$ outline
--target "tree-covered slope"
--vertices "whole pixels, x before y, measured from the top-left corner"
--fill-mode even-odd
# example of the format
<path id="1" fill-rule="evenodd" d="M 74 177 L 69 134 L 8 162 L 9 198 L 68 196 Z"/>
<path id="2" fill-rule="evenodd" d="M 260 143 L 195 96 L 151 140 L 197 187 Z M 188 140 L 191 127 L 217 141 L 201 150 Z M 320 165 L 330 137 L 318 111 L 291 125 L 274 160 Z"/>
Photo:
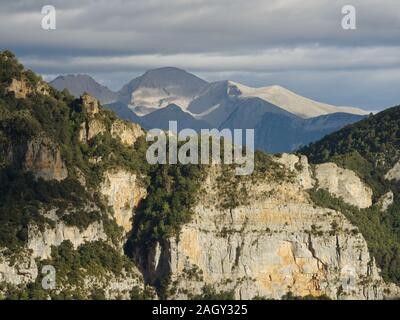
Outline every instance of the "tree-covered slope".
<path id="1" fill-rule="evenodd" d="M 0 280 L 0 298 L 19 299 L 78 298 L 82 299 L 103 297 L 110 281 L 117 281 L 117 288 L 127 278 L 134 282 L 139 277 L 133 263 L 122 254 L 123 229 L 116 223 L 113 210 L 98 188 L 104 179 L 104 172 L 113 168 L 119 168 L 137 174 L 147 170 L 144 154 L 145 141 L 143 137 L 137 139 L 135 146 L 124 144 L 117 134 L 119 130 L 133 130 L 134 125 L 120 120 L 113 113 L 102 108 L 89 94 L 76 99 L 66 91 L 60 92 L 49 86 L 31 71 L 25 69 L 10 51 L 0 52 L 0 268 L 2 272 Z M 41 286 L 40 268 L 44 264 L 49 264 L 57 267 L 58 277 L 57 288 L 52 291 L 43 290 Z M 14 275 L 14 268 L 22 268 L 28 262 L 28 271 Z M 42 253 L 52 243 L 51 255 Z"/>
<path id="2" fill-rule="evenodd" d="M 363 157 L 377 166 L 389 168 L 395 163 L 398 157 L 400 148 L 400 105 L 386 110 L 375 115 L 371 115 L 367 118 L 353 124 L 349 125 L 342 129 L 325 137 L 321 140 L 299 150 L 299 152 L 307 155 L 311 161 L 319 163 L 330 160 L 333 156 L 343 155 L 351 152 L 356 151 Z"/>
<path id="3" fill-rule="evenodd" d="M 138 125 L 118 119 L 114 113 L 103 108 L 96 99 L 86 94 L 76 99 L 65 90 L 61 92 L 49 86 L 31 71 L 25 69 L 10 51 L 0 52 L 0 268 L 3 261 L 8 269 L 8 259 L 20 258 L 20 252 L 24 252 L 33 240 L 30 230 L 35 229 L 50 238 L 53 230 L 72 227 L 80 229 L 73 234 L 79 239 L 90 226 L 93 230 L 92 237 L 106 239 L 87 241 L 77 247 L 66 241 L 52 247 L 50 257 L 37 256 L 36 269 L 43 264 L 55 265 L 62 280 L 56 292 L 43 292 L 39 276 L 33 284 L 13 286 L 0 281 L 0 298 L 29 299 L 64 298 L 80 299 L 110 297 L 104 293 L 104 286 L 111 280 L 125 281 L 118 278 L 123 275 L 131 286 L 119 285 L 133 298 L 147 298 L 148 294 L 143 289 L 143 279 L 138 287 L 132 285 L 135 263 L 122 253 L 127 237 L 134 245 L 141 246 L 153 242 L 157 239 L 178 234 L 180 226 L 189 220 L 194 197 L 199 187 L 205 167 L 191 165 L 183 166 L 149 165 L 145 157 L 148 145 L 141 129 Z M 130 203 L 118 203 L 111 207 L 106 193 L 124 182 L 130 184 L 126 199 L 140 196 L 139 187 L 149 195 L 138 208 L 133 208 Z M 130 235 L 126 234 L 116 222 L 114 210 L 126 210 L 127 205 L 131 210 L 131 219 L 136 209 L 139 216 Z M 117 183 L 112 187 L 107 187 L 107 173 L 117 172 Z M 79 283 L 88 281 L 88 276 L 99 289 L 86 291 Z M 117 190 L 116 199 L 124 198 L 123 190 Z M 131 174 L 137 177 L 138 183 L 132 182 Z M 105 184 L 107 191 L 101 190 Z M 121 171 L 125 176 L 118 175 Z"/>

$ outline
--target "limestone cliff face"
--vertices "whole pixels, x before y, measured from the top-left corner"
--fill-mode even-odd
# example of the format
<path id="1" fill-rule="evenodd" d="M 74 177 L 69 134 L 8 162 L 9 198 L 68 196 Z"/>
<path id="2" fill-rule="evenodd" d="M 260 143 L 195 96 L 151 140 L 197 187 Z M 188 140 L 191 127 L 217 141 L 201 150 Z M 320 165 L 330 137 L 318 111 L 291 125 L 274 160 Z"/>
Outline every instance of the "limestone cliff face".
<path id="1" fill-rule="evenodd" d="M 127 233 L 132 229 L 132 219 L 134 215 L 134 211 L 140 200 L 146 196 L 146 189 L 140 186 L 136 175 L 124 170 L 116 169 L 107 171 L 104 176 L 104 181 L 100 188 L 101 192 L 107 199 L 109 204 L 113 209 L 114 213 L 114 217 L 118 225 L 124 228 Z"/>
<path id="2" fill-rule="evenodd" d="M 49 138 L 42 133 L 39 133 L 27 141 L 21 141 L 19 144 L 10 146 L 8 150 L 7 158 L 8 164 L 11 164 L 25 171 L 31 171 L 36 178 L 41 178 L 45 180 L 54 180 L 61 181 L 68 177 L 68 171 L 65 163 L 62 158 L 59 146 L 56 144 Z"/>
<path id="3" fill-rule="evenodd" d="M 399 181 L 400 179 L 400 161 L 396 163 L 393 168 L 389 170 L 385 176 L 385 179 L 390 180 L 394 180 Z"/>
<path id="4" fill-rule="evenodd" d="M 100 240 L 107 240 L 107 235 L 105 234 L 103 226 L 101 222 L 95 222 L 89 225 L 86 229 L 82 230 L 74 226 L 67 226 L 59 220 L 54 228 L 47 228 L 43 231 L 40 231 L 37 227 L 33 226 L 30 227 L 27 247 L 31 250 L 33 257 L 43 259 L 51 258 L 51 246 L 59 246 L 62 242 L 67 240 L 70 241 L 75 249 L 86 242 L 92 242 Z"/>
<path id="5" fill-rule="evenodd" d="M 99 103 L 97 99 L 88 94 L 85 94 L 81 96 L 82 108 L 85 113 L 87 117 L 85 122 L 81 124 L 81 126 L 79 134 L 79 138 L 81 142 L 87 142 L 93 138 L 97 135 L 102 133 L 106 131 L 106 127 L 104 123 L 99 119 L 95 116 L 100 113 Z"/>
<path id="6" fill-rule="evenodd" d="M 128 145 L 132 146 L 136 141 L 138 137 L 139 137 L 145 134 L 144 133 L 140 126 L 136 124 L 132 123 L 128 123 L 124 121 L 120 120 L 115 120 L 117 121 L 114 121 L 111 128 L 111 133 L 114 139 L 120 139 L 122 143 Z"/>
<path id="7" fill-rule="evenodd" d="M 40 230 L 37 226 L 33 225 L 29 226 L 28 241 L 26 247 L 16 253 L 6 253 L 4 249 L 0 248 L 0 283 L 16 286 L 23 286 L 36 281 L 41 275 L 41 271 L 36 261 L 41 261 L 51 258 L 51 250 L 67 240 L 71 242 L 74 249 L 78 249 L 82 245 L 86 243 L 102 240 L 106 242 L 111 242 L 104 230 L 103 222 L 99 221 L 94 222 L 84 229 L 73 226 L 68 226 L 57 218 L 54 209 L 43 214 L 54 222 L 54 226 L 47 225 L 45 228 Z M 57 286 L 54 292 L 61 293 L 66 291 L 79 292 L 85 296 L 89 295 L 95 289 L 101 289 L 106 299 L 129 299 L 132 288 L 144 289 L 144 283 L 142 275 L 136 267 L 133 266 L 128 269 L 124 268 L 120 274 L 114 274 L 111 270 L 105 274 L 94 275 L 92 272 L 85 275 L 79 285 L 64 282 L 60 279 L 56 278 L 56 282 Z M 122 242 L 119 249 L 122 255 Z M 59 270 L 56 269 L 56 277 Z"/>
<path id="8" fill-rule="evenodd" d="M 104 133 L 107 129 L 106 125 L 99 116 L 100 110 L 98 100 L 88 94 L 84 94 L 81 98 L 82 102 L 82 107 L 87 116 L 86 120 L 81 126 L 79 134 L 79 138 L 81 142 L 87 142 L 89 141 L 99 134 Z M 111 125 L 110 131 L 113 138 L 118 139 L 124 144 L 132 146 L 139 137 L 145 134 L 144 133 L 140 126 L 136 124 L 127 122 L 116 118 Z"/>
<path id="9" fill-rule="evenodd" d="M 44 136 L 40 136 L 28 142 L 23 166 L 25 170 L 33 172 L 36 178 L 42 178 L 45 180 L 56 180 L 61 181 L 68 177 L 68 172 L 66 166 L 61 157 L 61 153 L 59 147 L 48 138 Z"/>
<path id="10" fill-rule="evenodd" d="M 65 240 L 70 241 L 75 249 L 87 242 L 92 242 L 100 240 L 107 240 L 107 236 L 104 231 L 102 222 L 95 222 L 89 225 L 86 229 L 82 230 L 74 226 L 68 226 L 56 217 L 54 210 L 46 213 L 47 217 L 54 221 L 54 227 L 46 226 L 42 231 L 35 225 L 30 225 L 28 235 L 28 241 L 26 247 L 22 251 L 17 254 L 10 256 L 4 254 L 4 250 L 0 250 L 0 280 L 13 285 L 27 284 L 36 280 L 39 272 L 35 259 L 43 260 L 51 257 L 51 252 L 52 246 L 58 247 Z"/>
<path id="11" fill-rule="evenodd" d="M 394 193 L 391 191 L 390 191 L 385 194 L 379 199 L 378 204 L 380 208 L 381 211 L 384 212 L 393 204 L 394 200 Z"/>
<path id="12" fill-rule="evenodd" d="M 338 211 L 316 207 L 311 201 L 304 187 L 312 180 L 311 171 L 305 158 L 296 160 L 291 156 L 289 161 L 283 159 L 283 163 L 289 163 L 288 169 L 296 174 L 294 178 L 283 181 L 263 180 L 249 186 L 249 202 L 234 209 L 223 209 L 215 205 L 219 203 L 218 178 L 221 173 L 218 169 L 212 170 L 204 186 L 204 190 L 194 210 L 195 214 L 191 223 L 184 225 L 179 237 L 157 245 L 150 253 L 150 278 L 169 269 L 172 275 L 171 298 L 184 298 L 199 293 L 204 284 L 211 284 L 219 290 L 234 290 L 236 298 L 249 299 L 257 296 L 278 299 L 290 291 L 299 296 L 311 295 L 318 296 L 324 294 L 334 299 L 379 299 L 398 294 L 398 289 L 394 286 L 389 286 L 384 283 L 374 262 L 369 253 L 365 240 L 355 227 Z"/>
<path id="13" fill-rule="evenodd" d="M 311 169 L 308 163 L 308 160 L 306 156 L 302 156 L 298 157 L 298 156 L 292 154 L 288 154 L 284 153 L 279 157 L 274 157 L 275 161 L 284 165 L 288 170 L 292 172 L 296 172 L 295 178 L 299 185 L 305 189 L 309 189 L 315 186 L 315 179 L 313 179 Z"/>
<path id="14" fill-rule="evenodd" d="M 81 126 L 79 134 L 79 140 L 82 142 L 87 142 L 93 138 L 97 135 L 105 132 L 106 128 L 102 121 L 98 119 L 88 119 L 88 120 L 81 124 Z"/>
<path id="15" fill-rule="evenodd" d="M 11 84 L 8 86 L 7 91 L 9 92 L 13 92 L 16 98 L 19 99 L 26 98 L 28 94 L 36 93 L 39 94 L 48 95 L 50 90 L 48 84 L 44 82 L 40 81 L 37 85 L 36 87 L 33 87 L 24 80 L 22 80 L 12 79 Z"/>
<path id="16" fill-rule="evenodd" d="M 31 255 L 29 250 L 22 250 L 16 258 L 15 255 L 9 256 L 4 253 L 4 249 L 0 249 L 0 283 L 3 282 L 14 285 L 23 285 L 34 281 L 38 275 L 38 271 L 36 263 L 34 257 Z"/>
<path id="17" fill-rule="evenodd" d="M 332 194 L 338 197 L 342 197 L 344 202 L 361 208 L 366 208 L 372 206 L 372 190 L 362 182 L 358 176 L 353 171 L 341 168 L 339 168 L 335 163 L 326 163 L 315 166 L 315 175 L 318 182 L 318 187 L 328 190 Z"/>

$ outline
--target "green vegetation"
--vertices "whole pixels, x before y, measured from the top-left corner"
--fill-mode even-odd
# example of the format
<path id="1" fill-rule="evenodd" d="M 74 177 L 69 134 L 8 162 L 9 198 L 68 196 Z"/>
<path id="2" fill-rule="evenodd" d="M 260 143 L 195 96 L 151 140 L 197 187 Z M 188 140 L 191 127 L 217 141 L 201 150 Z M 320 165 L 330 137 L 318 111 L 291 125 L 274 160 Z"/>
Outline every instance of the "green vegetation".
<path id="1" fill-rule="evenodd" d="M 64 241 L 60 246 L 52 248 L 51 260 L 45 260 L 41 263 L 54 266 L 57 271 L 57 279 L 68 281 L 69 284 L 80 284 L 83 275 L 106 275 L 109 271 L 118 276 L 122 274 L 122 269 L 131 270 L 133 266 L 129 259 L 120 254 L 119 252 L 108 244 L 102 241 L 91 242 L 83 244 L 76 250 L 73 249 L 72 243 L 68 241 Z"/>
<path id="2" fill-rule="evenodd" d="M 305 296 L 297 296 L 292 293 L 293 292 L 289 292 L 280 298 L 283 300 L 331 300 L 328 296 L 324 295 L 318 296 L 309 295 Z"/>
<path id="3" fill-rule="evenodd" d="M 53 265 L 56 271 L 56 288 L 53 290 L 43 290 L 41 283 L 41 277 L 38 277 L 34 283 L 29 284 L 26 288 L 9 286 L 5 290 L 7 293 L 4 299 L 16 300 L 35 299 L 41 300 L 46 299 L 50 296 L 53 299 L 105 299 L 104 288 L 96 287 L 90 291 L 83 286 L 84 279 L 93 275 L 97 280 L 105 279 L 105 284 L 111 276 L 119 277 L 125 276 L 124 272 L 132 275 L 133 264 L 128 258 L 122 255 L 115 249 L 106 243 L 101 241 L 83 244 L 75 250 L 70 241 L 64 241 L 59 247 L 52 247 L 52 253 L 50 259 L 39 262 L 38 266 L 40 271 L 42 265 Z M 149 298 L 152 294 L 147 290 L 144 291 L 137 287 L 131 294 L 136 296 Z"/>
<path id="4" fill-rule="evenodd" d="M 354 171 L 373 189 L 375 200 L 390 189 L 394 185 L 384 179 L 384 174 L 397 162 L 400 157 L 400 105 L 383 111 L 375 115 L 371 115 L 367 118 L 356 123 L 349 125 L 342 129 L 325 137 L 321 140 L 299 150 L 299 152 L 308 156 L 311 163 L 320 163 L 329 161 L 337 163 L 340 166 Z"/>
<path id="5" fill-rule="evenodd" d="M 28 225 L 36 225 L 41 230 L 47 226 L 53 226 L 55 222 L 41 214 L 52 209 L 65 224 L 85 229 L 94 221 L 102 221 L 110 243 L 100 241 L 83 245 L 75 251 L 69 241 L 53 248 L 51 259 L 37 263 L 54 265 L 62 285 L 79 285 L 85 276 L 108 277 L 110 272 L 117 276 L 124 270 L 130 271 L 133 264 L 116 249 L 121 242 L 122 230 L 109 216 L 110 210 L 96 191 L 103 178 L 103 172 L 113 168 L 123 168 L 137 174 L 149 195 L 140 203 L 126 249 L 127 253 L 134 255 L 138 249 L 144 257 L 157 241 L 163 246 L 170 237 L 178 238 L 182 226 L 191 221 L 193 210 L 206 176 L 208 165 L 149 165 L 145 158 L 147 143 L 144 137 L 138 139 L 133 147 L 124 145 L 111 135 L 111 127 L 116 118 L 115 114 L 100 108 L 100 112 L 90 118 L 84 107 L 81 99 L 75 99 L 66 91 L 60 92 L 50 87 L 48 95 L 37 93 L 34 89 L 41 83 L 41 79 L 18 63 L 11 52 L 0 52 L 0 247 L 5 247 L 14 252 L 26 244 L 28 236 Z M 352 207 L 320 190 L 310 192 L 313 201 L 318 205 L 342 211 L 365 237 L 372 255 L 381 269 L 385 279 L 400 283 L 400 203 L 398 197 L 400 187 L 398 183 L 385 181 L 382 176 L 399 158 L 399 146 L 400 107 L 396 107 L 349 126 L 301 150 L 313 162 L 333 161 L 342 167 L 352 169 L 373 188 L 375 200 L 390 189 L 395 193 L 395 203 L 385 212 L 380 212 L 377 206 L 362 210 Z M 231 209 L 249 202 L 249 188 L 262 181 L 276 181 L 291 180 L 291 175 L 263 152 L 255 152 L 255 173 L 250 176 L 234 176 L 234 165 L 222 165 L 222 173 L 218 179 L 220 204 L 223 209 Z M 39 135 L 51 138 L 54 145 L 59 147 L 68 170 L 68 179 L 60 182 L 35 179 L 33 175 L 22 170 L 25 150 L 28 142 L 36 139 Z M 32 299 L 45 299 L 48 295 L 36 281 L 25 288 L 7 288 L 7 298 Z M 58 294 L 51 292 L 52 299 L 105 298 L 103 288 L 95 288 L 89 293 L 78 290 L 66 290 Z M 82 127 L 88 126 L 91 121 L 97 121 L 106 129 L 88 142 L 81 142 L 79 134 Z M 233 291 L 221 292 L 210 286 L 204 286 L 202 293 L 195 299 L 233 299 Z M 14 93 L 6 91 L 13 78 L 24 81 L 30 92 L 25 99 L 16 99 Z M 167 272 L 154 282 L 160 297 L 165 299 L 171 276 Z M 132 299 L 146 299 L 151 297 L 151 292 L 135 286 L 130 294 Z M 188 277 L 199 280 L 202 276 L 200 271 L 194 267 L 185 271 Z M 78 181 L 82 174 L 86 183 L 84 188 Z M 318 235 L 320 231 L 315 226 L 310 232 Z M 221 227 L 221 236 L 231 231 Z M 332 232 L 336 232 L 337 226 L 333 225 Z M 295 298 L 288 293 L 287 298 Z"/>
<path id="6" fill-rule="evenodd" d="M 192 207 L 195 202 L 197 193 L 205 176 L 205 168 L 201 165 L 160 165 L 152 167 L 149 174 L 150 180 L 147 197 L 141 204 L 136 214 L 134 226 L 134 238 L 131 239 L 135 245 L 146 246 L 150 245 L 156 241 L 160 241 L 173 236 L 178 236 L 181 226 L 190 221 L 192 214 Z"/>
<path id="7" fill-rule="evenodd" d="M 133 300 L 151 300 L 155 298 L 153 291 L 150 290 L 149 287 L 145 287 L 144 290 L 137 286 L 134 286 L 131 291 L 130 294 L 130 299 Z"/>
<path id="8" fill-rule="evenodd" d="M 103 205 L 102 202 L 87 191 L 75 180 L 69 179 L 60 182 L 54 181 L 45 181 L 41 179 L 36 180 L 30 172 L 24 173 L 19 170 L 8 168 L 0 169 L 0 247 L 6 247 L 11 250 L 14 250 L 25 245 L 28 239 L 28 225 L 36 225 L 42 232 L 46 226 L 50 227 L 54 227 L 55 222 L 42 215 L 42 211 L 49 211 L 53 208 L 58 216 L 66 225 L 79 227 L 81 230 L 85 229 L 92 223 L 96 221 L 102 221 L 106 233 L 114 244 L 118 243 L 122 234 L 121 228 L 116 225 L 115 221 L 109 218 L 108 208 Z"/>
<path id="9" fill-rule="evenodd" d="M 335 156 L 347 154 L 356 151 L 366 160 L 376 167 L 390 168 L 398 158 L 400 149 L 400 105 L 383 111 L 358 122 L 347 126 L 340 130 L 323 138 L 323 139 L 304 148 L 298 151 L 303 154 L 306 154 L 313 163 L 319 163 L 329 161 Z"/>
<path id="10" fill-rule="evenodd" d="M 62 220 L 69 226 L 78 226 L 81 230 L 82 231 L 86 229 L 93 223 L 101 220 L 102 216 L 100 212 L 95 210 L 91 211 L 87 211 L 82 209 L 80 210 L 73 210 L 75 211 L 69 213 L 62 216 Z"/>
<path id="11" fill-rule="evenodd" d="M 52 248 L 52 254 L 51 259 L 42 261 L 41 264 L 54 266 L 57 271 L 57 286 L 64 288 L 69 288 L 72 290 L 64 290 L 60 293 L 61 297 L 53 292 L 54 298 L 60 298 L 64 299 L 69 298 L 76 299 L 76 295 L 85 296 L 85 291 L 82 287 L 83 279 L 88 276 L 93 276 L 99 279 L 105 278 L 106 279 L 110 277 L 110 273 L 118 277 L 123 275 L 123 270 L 128 272 L 132 271 L 133 265 L 131 261 L 126 257 L 122 255 L 115 249 L 108 244 L 102 241 L 87 243 L 82 245 L 76 250 L 73 249 L 72 244 L 68 241 L 64 241 L 60 246 Z M 104 293 L 101 288 L 91 292 L 90 299 L 104 299 Z"/>
<path id="12" fill-rule="evenodd" d="M 235 173 L 236 164 L 228 165 L 223 164 L 221 167 L 222 173 L 217 177 L 217 182 L 219 197 L 218 207 L 223 210 L 236 208 L 242 205 L 247 205 L 251 202 L 250 193 L 250 188 L 266 180 L 273 181 L 289 181 L 293 175 L 273 160 L 271 156 L 261 151 L 256 151 L 254 154 L 254 170 L 252 174 L 240 176 Z"/>
<path id="13" fill-rule="evenodd" d="M 19 80 L 23 69 L 23 66 L 16 61 L 15 55 L 11 52 L 7 50 L 6 51 L 0 52 L 0 83 L 9 84 L 13 78 Z"/>
<path id="14" fill-rule="evenodd" d="M 104 205 L 103 200 L 93 190 L 98 187 L 102 179 L 104 170 L 116 167 L 123 168 L 138 173 L 143 177 L 143 184 L 147 185 L 146 177 L 147 165 L 145 158 L 146 140 L 139 138 L 134 147 L 125 145 L 111 136 L 111 125 L 117 119 L 114 113 L 101 109 L 94 119 L 106 127 L 106 131 L 87 143 L 80 143 L 79 134 L 81 126 L 89 120 L 81 99 L 74 99 L 65 89 L 62 93 L 48 86 L 49 95 L 35 92 L 39 85 L 46 86 L 32 71 L 24 69 L 11 52 L 0 52 L 0 180 L 1 184 L 0 205 L 0 246 L 5 246 L 11 249 L 24 245 L 27 239 L 27 229 L 29 224 L 36 224 L 43 230 L 46 224 L 51 226 L 54 222 L 43 217 L 41 212 L 56 208 L 57 216 L 69 225 L 83 229 L 95 221 L 103 221 L 104 226 L 115 244 L 122 231 L 108 217 L 109 209 Z M 23 173 L 23 164 L 28 142 L 33 141 L 39 136 L 50 137 L 55 147 L 59 146 L 62 159 L 66 162 L 69 178 L 61 182 L 36 179 L 29 173 Z M 6 90 L 12 79 L 17 79 L 24 82 L 30 93 L 24 99 L 16 99 L 13 93 Z M 78 180 L 83 173 L 87 188 L 82 187 Z M 91 159 L 103 159 L 95 164 Z"/>
<path id="15" fill-rule="evenodd" d="M 202 293 L 199 295 L 194 296 L 192 300 L 234 300 L 234 292 L 233 290 L 229 291 L 217 291 L 213 286 L 209 285 L 204 285 L 202 289 Z"/>
<path id="16" fill-rule="evenodd" d="M 0 169 L 0 246 L 4 246 L 10 249 L 13 249 L 26 243 L 28 234 L 28 224 L 36 224 L 42 231 L 46 224 L 51 226 L 53 222 L 43 216 L 40 212 L 41 209 L 56 207 L 64 207 L 71 206 L 79 208 L 85 204 L 87 200 L 90 200 L 90 195 L 75 181 L 68 179 L 61 182 L 51 181 L 35 180 L 31 173 L 22 173 L 21 171 L 11 168 Z"/>
<path id="17" fill-rule="evenodd" d="M 113 112 L 101 108 L 100 112 L 96 114 L 94 119 L 89 120 L 81 99 L 75 99 L 65 90 L 61 92 L 49 87 L 50 95 L 34 93 L 41 79 L 29 70 L 24 70 L 11 53 L 3 51 L 0 55 L 0 152 L 0 164 L 5 162 L 5 157 L 10 151 L 11 146 L 21 145 L 21 142 L 33 140 L 39 133 L 51 138 L 56 145 L 60 146 L 62 157 L 68 166 L 69 177 L 77 177 L 76 167 L 84 174 L 89 186 L 97 185 L 105 168 L 120 167 L 144 174 L 147 170 L 147 163 L 145 159 L 145 153 L 146 143 L 144 138 L 138 139 L 134 148 L 125 145 L 111 136 L 111 125 L 117 118 Z M 87 144 L 79 142 L 79 133 L 82 125 L 91 120 L 99 121 L 106 129 L 104 133 L 97 136 Z M 12 78 L 23 80 L 33 90 L 25 99 L 16 99 L 13 93 L 6 90 Z M 91 163 L 92 158 L 103 160 L 98 163 Z"/>
<path id="18" fill-rule="evenodd" d="M 124 168 L 129 171 L 137 173 L 143 186 L 147 187 L 149 181 L 147 177 L 147 173 L 150 169 L 149 165 L 145 158 L 147 147 L 147 143 L 144 136 L 138 138 L 133 148 L 123 145 L 118 141 L 112 137 L 108 130 L 103 134 L 101 134 L 92 139 L 87 145 L 81 145 L 80 150 L 84 159 L 98 158 L 103 160 L 94 165 L 87 162 L 81 164 L 80 168 L 85 174 L 89 185 L 94 187 L 99 185 L 102 181 L 102 177 L 105 170 L 116 168 Z"/>

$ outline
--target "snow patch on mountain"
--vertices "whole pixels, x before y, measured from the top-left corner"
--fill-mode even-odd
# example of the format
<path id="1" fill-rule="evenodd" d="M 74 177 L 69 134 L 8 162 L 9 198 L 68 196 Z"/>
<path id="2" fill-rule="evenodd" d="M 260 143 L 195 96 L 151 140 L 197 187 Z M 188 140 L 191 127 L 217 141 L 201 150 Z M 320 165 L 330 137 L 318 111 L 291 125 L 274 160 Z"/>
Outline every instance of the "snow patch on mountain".
<path id="1" fill-rule="evenodd" d="M 254 88 L 230 81 L 229 82 L 230 91 L 239 91 L 240 98 L 257 97 L 277 106 L 285 110 L 302 118 L 309 118 L 340 112 L 361 115 L 369 114 L 365 111 L 357 108 L 349 107 L 339 107 L 328 104 L 315 101 L 301 96 L 287 89 L 277 85 L 258 88 Z"/>

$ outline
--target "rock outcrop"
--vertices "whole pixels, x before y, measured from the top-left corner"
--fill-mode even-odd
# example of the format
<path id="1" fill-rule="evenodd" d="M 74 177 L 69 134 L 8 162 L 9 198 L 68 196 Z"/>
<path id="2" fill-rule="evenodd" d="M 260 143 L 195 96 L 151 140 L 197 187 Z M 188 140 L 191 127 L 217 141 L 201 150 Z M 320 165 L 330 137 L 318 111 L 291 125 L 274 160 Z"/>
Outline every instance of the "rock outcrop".
<path id="1" fill-rule="evenodd" d="M 30 85 L 24 80 L 22 80 L 12 79 L 11 84 L 8 86 L 7 91 L 9 92 L 13 92 L 16 98 L 19 99 L 25 98 L 30 94 L 35 93 L 37 94 L 48 95 L 50 90 L 47 84 L 41 81 L 34 87 Z"/>
<path id="2" fill-rule="evenodd" d="M 132 228 L 132 217 L 133 219 L 135 209 L 139 203 L 146 195 L 146 189 L 140 186 L 137 176 L 125 170 L 110 170 L 105 173 L 103 182 L 100 188 L 101 192 L 107 199 L 109 204 L 113 209 L 115 219 L 118 225 L 124 228 L 125 232 L 129 232 Z"/>
<path id="3" fill-rule="evenodd" d="M 341 197 L 346 203 L 362 208 L 366 208 L 372 206 L 372 190 L 362 182 L 358 176 L 352 171 L 338 167 L 335 163 L 323 163 L 325 164 L 316 165 L 315 170 L 315 176 L 318 184 L 318 188 L 326 189 L 329 192 L 339 198 Z"/>
<path id="4" fill-rule="evenodd" d="M 92 139 L 99 134 L 106 132 L 106 128 L 103 122 L 99 119 L 88 119 L 88 120 L 81 124 L 81 126 L 79 134 L 79 140 L 86 143 Z"/>
<path id="5" fill-rule="evenodd" d="M 102 133 L 106 131 L 106 127 L 104 123 L 100 118 L 96 117 L 100 112 L 99 103 L 97 99 L 88 94 L 84 94 L 81 98 L 83 112 L 86 114 L 86 120 L 81 125 L 79 136 L 79 141 L 86 143 L 97 135 Z"/>
<path id="6" fill-rule="evenodd" d="M 382 212 L 386 211 L 393 203 L 394 201 L 394 193 L 391 191 L 390 191 L 386 193 L 379 199 L 378 204 L 379 207 Z"/>
<path id="7" fill-rule="evenodd" d="M 61 153 L 59 147 L 47 137 L 40 135 L 27 143 L 27 146 L 23 166 L 25 170 L 33 172 L 36 178 L 42 178 L 45 180 L 55 180 L 59 181 L 64 180 L 69 175 L 65 164 L 61 157 Z"/>
<path id="8" fill-rule="evenodd" d="M 140 126 L 136 124 L 132 123 L 128 123 L 124 121 L 120 120 L 115 120 L 117 121 L 114 121 L 111 128 L 111 133 L 114 139 L 120 139 L 123 144 L 132 146 L 136 142 L 137 138 L 143 135 L 144 135 L 144 133 Z"/>
<path id="9" fill-rule="evenodd" d="M 81 124 L 79 135 L 80 141 L 86 143 L 98 135 L 103 133 L 109 129 L 111 134 L 114 139 L 118 139 L 125 145 L 133 146 L 138 137 L 144 135 L 144 133 L 140 126 L 136 124 L 127 122 L 119 119 L 114 120 L 111 125 L 111 128 L 107 128 L 106 124 L 100 115 L 99 103 L 98 100 L 88 94 L 84 94 L 81 98 L 82 102 L 82 107 L 87 116 L 86 121 Z"/>
<path id="10" fill-rule="evenodd" d="M 377 299 L 388 298 L 399 294 L 398 287 L 385 284 L 361 234 L 340 212 L 315 206 L 304 188 L 304 181 L 309 181 L 310 177 L 276 181 L 269 179 L 251 185 L 249 192 L 249 203 L 230 209 L 223 209 L 215 205 L 219 202 L 218 179 L 219 175 L 218 170 L 213 170 L 209 176 L 195 208 L 192 222 L 184 225 L 178 237 L 156 245 L 149 253 L 149 264 L 148 277 L 159 277 L 164 273 L 172 273 L 170 291 L 172 298 L 186 298 L 200 293 L 205 284 L 209 284 L 221 291 L 233 291 L 237 299 L 250 299 L 256 297 L 279 299 L 289 292 L 299 296 L 311 295 L 315 296 L 326 295 L 333 299 Z M 304 159 L 299 175 L 303 176 L 304 170 L 311 171 Z M 293 171 L 294 158 L 287 162 L 288 169 Z M 343 179 L 342 184 L 353 180 Z"/>
<path id="11" fill-rule="evenodd" d="M 390 180 L 394 180 L 399 181 L 400 179 L 400 161 L 394 165 L 392 169 L 389 170 L 385 176 L 385 179 Z"/>
<path id="12" fill-rule="evenodd" d="M 283 164 L 286 168 L 292 172 L 296 172 L 296 178 L 299 184 L 305 189 L 309 189 L 313 187 L 316 181 L 312 177 L 312 171 L 308 163 L 307 157 L 302 155 L 300 157 L 293 154 L 284 153 L 280 157 L 276 157 L 275 160 L 279 163 Z"/>
<path id="13" fill-rule="evenodd" d="M 82 103 L 82 107 L 84 111 L 89 118 L 93 118 L 94 116 L 100 112 L 99 103 L 99 101 L 91 95 L 84 93 L 81 98 Z"/>
<path id="14" fill-rule="evenodd" d="M 249 176 L 236 176 L 234 165 L 211 164 L 204 172 L 199 168 L 161 168 L 149 168 L 142 161 L 142 145 L 132 152 L 127 146 L 132 146 L 144 132 L 139 126 L 122 121 L 100 107 L 98 100 L 87 94 L 73 101 L 69 94 L 54 91 L 21 65 L 10 52 L 2 52 L 0 58 L 4 66 L 0 92 L 3 102 L 14 100 L 0 107 L 4 122 L 0 127 L 1 173 L 5 182 L 0 212 L 2 224 L 0 242 L 0 298 L 31 297 L 40 299 L 142 298 L 146 295 L 145 284 L 156 286 L 161 298 L 182 299 L 196 297 L 209 284 L 218 292 L 231 291 L 236 299 L 266 298 L 279 299 L 289 293 L 298 296 L 327 296 L 333 299 L 380 299 L 400 297 L 400 290 L 396 285 L 385 283 L 361 233 L 346 217 L 355 212 L 388 216 L 389 220 L 395 218 L 390 207 L 398 195 L 390 191 L 377 202 L 383 213 L 372 210 L 341 212 L 318 206 L 316 202 L 320 193 L 313 192 L 320 187 L 359 209 L 372 206 L 372 191 L 353 171 L 339 168 L 334 162 L 310 166 L 306 157 L 286 154 L 279 157 L 257 154 L 255 158 L 255 172 Z M 41 284 L 43 265 L 54 266 L 57 276 L 56 286 L 51 292 Z M 400 180 L 400 166 L 399 162 L 386 175 L 387 180 Z M 135 217 L 140 201 L 147 198 L 147 192 L 156 192 L 144 205 L 142 215 Z M 387 270 L 396 265 L 395 255 L 389 256 L 391 266 L 379 261 Z M 23 171 L 30 171 L 39 180 L 34 182 Z M 199 179 L 202 183 L 199 191 L 197 182 L 189 179 Z M 146 190 L 147 180 L 155 183 Z M 391 191 L 398 188 L 390 182 Z M 80 146 L 71 144 L 80 139 Z M 319 203 L 329 203 L 325 197 Z M 394 278 L 386 269 L 385 275 Z M 77 168 L 71 167 L 75 159 Z M 53 121 L 42 121 L 47 117 Z"/>
<path id="15" fill-rule="evenodd" d="M 2 248 L 0 251 L 0 283 L 5 283 L 13 285 L 24 285 L 34 281 L 38 275 L 37 265 L 34 258 L 30 253 L 29 250 L 23 250 L 19 252 L 17 256 L 13 255 L 9 256 L 4 254 L 4 250 Z"/>
<path id="16" fill-rule="evenodd" d="M 27 246 L 32 252 L 32 256 L 35 258 L 46 259 L 51 257 L 51 250 L 52 246 L 58 247 L 63 241 L 70 241 L 76 250 L 81 245 L 87 242 L 92 242 L 102 240 L 107 241 L 107 236 L 104 231 L 103 224 L 100 222 L 95 222 L 91 224 L 83 230 L 75 226 L 68 226 L 59 220 L 53 228 L 47 228 L 41 232 L 35 225 L 30 227 Z"/>

